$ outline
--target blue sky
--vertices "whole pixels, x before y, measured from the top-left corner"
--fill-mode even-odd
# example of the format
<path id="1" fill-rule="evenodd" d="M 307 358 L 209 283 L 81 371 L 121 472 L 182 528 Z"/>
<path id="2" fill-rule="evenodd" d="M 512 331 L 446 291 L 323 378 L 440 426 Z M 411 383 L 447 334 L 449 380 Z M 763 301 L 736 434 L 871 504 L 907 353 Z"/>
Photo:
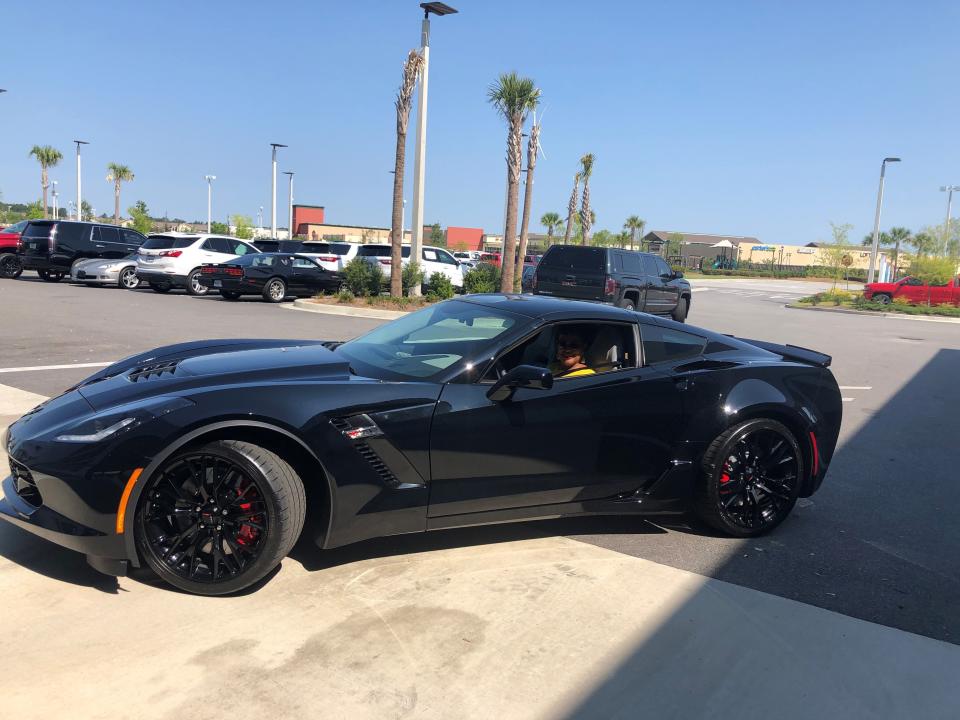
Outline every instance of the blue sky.
<path id="1" fill-rule="evenodd" d="M 853 223 L 855 240 L 871 230 L 880 160 L 898 154 L 905 161 L 888 171 L 883 227 L 899 224 L 914 228 L 943 221 L 946 197 L 937 187 L 960 181 L 957 23 L 960 9 L 956 2 L 607 2 L 602 9 L 587 2 L 450 0 L 460 14 L 433 20 L 425 220 L 502 232 L 505 126 L 486 101 L 486 89 L 499 73 L 514 70 L 534 78 L 544 93 L 543 158 L 537 166 L 534 215 L 565 209 L 580 154 L 593 151 L 597 159 L 590 190 L 598 228 L 618 230 L 630 213 L 646 218 L 649 228 L 757 236 L 766 242 L 801 243 L 829 236 L 829 221 Z M 113 211 L 112 189 L 105 179 L 108 161 L 124 162 L 137 176 L 124 190 L 123 207 L 143 198 L 153 213 L 197 219 L 206 217 L 205 173 L 215 174 L 214 214 L 255 213 L 270 204 L 270 142 L 283 142 L 280 169 L 296 171 L 296 201 L 326 206 L 328 222 L 384 226 L 389 224 L 395 125 L 393 103 L 403 57 L 419 40 L 420 11 L 415 0 L 369 0 L 363 3 L 277 2 L 43 3 L 15 0 L 4 7 L 0 107 L 0 190 L 5 201 L 30 201 L 39 196 L 39 167 L 26 155 L 33 144 L 53 144 L 66 156 L 51 176 L 60 181 L 62 204 L 75 195 L 73 138 L 91 140 L 84 154 L 84 195 L 99 210 Z M 281 181 L 278 204 L 285 209 L 287 187 Z M 408 165 L 406 196 L 411 198 L 412 162 Z"/>

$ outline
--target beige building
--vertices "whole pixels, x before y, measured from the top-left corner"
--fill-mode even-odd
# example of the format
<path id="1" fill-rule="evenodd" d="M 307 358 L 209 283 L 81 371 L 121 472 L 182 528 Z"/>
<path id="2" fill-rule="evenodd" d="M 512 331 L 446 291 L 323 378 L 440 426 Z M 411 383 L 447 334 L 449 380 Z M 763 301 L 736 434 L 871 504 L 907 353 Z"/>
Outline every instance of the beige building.
<path id="1" fill-rule="evenodd" d="M 772 263 L 776 265 L 808 267 L 829 265 L 829 261 L 824 251 L 814 243 L 806 245 L 767 244 L 756 240 L 741 240 L 735 248 L 739 262 L 765 264 Z M 868 270 L 870 261 L 870 248 L 863 246 L 851 246 L 846 249 L 846 254 L 852 260 L 849 269 Z M 887 251 L 880 249 L 878 262 L 882 265 L 887 262 Z"/>
<path id="2" fill-rule="evenodd" d="M 320 241 L 324 240 L 365 244 L 366 243 L 389 243 L 391 228 L 341 225 L 327 224 L 305 223 L 300 225 L 300 231 L 305 241 Z M 404 230 L 403 243 L 410 243 L 413 233 L 409 230 Z"/>

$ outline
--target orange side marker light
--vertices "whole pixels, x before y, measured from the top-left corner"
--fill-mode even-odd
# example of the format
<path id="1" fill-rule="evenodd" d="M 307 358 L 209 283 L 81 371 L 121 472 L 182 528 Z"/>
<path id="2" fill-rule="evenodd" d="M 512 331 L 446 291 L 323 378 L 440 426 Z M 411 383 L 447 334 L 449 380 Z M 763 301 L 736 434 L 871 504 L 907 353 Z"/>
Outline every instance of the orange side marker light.
<path id="1" fill-rule="evenodd" d="M 144 468 L 136 468 L 131 474 L 126 484 L 119 503 L 116 519 L 116 534 L 123 534 L 124 530 L 124 525 L 126 510 L 130 495 L 135 484 Z"/>

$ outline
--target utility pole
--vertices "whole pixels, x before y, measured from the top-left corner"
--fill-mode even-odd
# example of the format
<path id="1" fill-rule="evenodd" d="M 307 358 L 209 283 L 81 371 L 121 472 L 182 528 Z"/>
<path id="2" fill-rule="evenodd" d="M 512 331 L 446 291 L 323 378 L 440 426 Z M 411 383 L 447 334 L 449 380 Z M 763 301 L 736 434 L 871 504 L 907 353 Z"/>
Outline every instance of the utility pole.
<path id="1" fill-rule="evenodd" d="M 271 143 L 272 151 L 272 179 L 271 202 L 271 239 L 276 239 L 276 195 L 277 173 L 277 148 L 285 148 L 288 146 L 277 143 Z"/>
<path id="2" fill-rule="evenodd" d="M 288 198 L 288 240 L 293 240 L 293 181 L 294 171 L 285 171 L 284 174 L 288 175 L 289 179 Z"/>
<path id="3" fill-rule="evenodd" d="M 878 194 L 872 245 L 867 283 L 874 283 L 877 257 L 879 245 L 879 230 L 882 204 L 884 185 L 885 167 L 888 162 L 900 162 L 901 158 L 887 157 L 882 162 Z"/>
<path id="4" fill-rule="evenodd" d="M 89 144 L 89 142 L 80 140 L 73 140 L 76 144 L 76 174 L 77 196 L 76 206 L 77 208 L 77 219 L 78 221 L 82 220 L 82 189 L 81 166 L 81 145 Z"/>
<path id="5" fill-rule="evenodd" d="M 208 183 L 208 201 L 207 224 L 207 233 L 211 233 L 212 221 L 212 183 L 217 177 L 213 175 L 206 175 L 205 178 Z"/>

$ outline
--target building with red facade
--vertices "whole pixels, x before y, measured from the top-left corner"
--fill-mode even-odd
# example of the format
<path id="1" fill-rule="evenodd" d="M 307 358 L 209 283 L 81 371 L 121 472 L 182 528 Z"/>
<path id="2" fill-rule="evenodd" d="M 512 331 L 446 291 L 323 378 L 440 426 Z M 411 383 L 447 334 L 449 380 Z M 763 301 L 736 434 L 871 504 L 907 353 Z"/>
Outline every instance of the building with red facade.
<path id="1" fill-rule="evenodd" d="M 324 206 L 298 205 L 293 206 L 293 236 L 306 236 L 307 232 L 306 225 L 311 224 L 324 225 L 325 210 Z"/>

